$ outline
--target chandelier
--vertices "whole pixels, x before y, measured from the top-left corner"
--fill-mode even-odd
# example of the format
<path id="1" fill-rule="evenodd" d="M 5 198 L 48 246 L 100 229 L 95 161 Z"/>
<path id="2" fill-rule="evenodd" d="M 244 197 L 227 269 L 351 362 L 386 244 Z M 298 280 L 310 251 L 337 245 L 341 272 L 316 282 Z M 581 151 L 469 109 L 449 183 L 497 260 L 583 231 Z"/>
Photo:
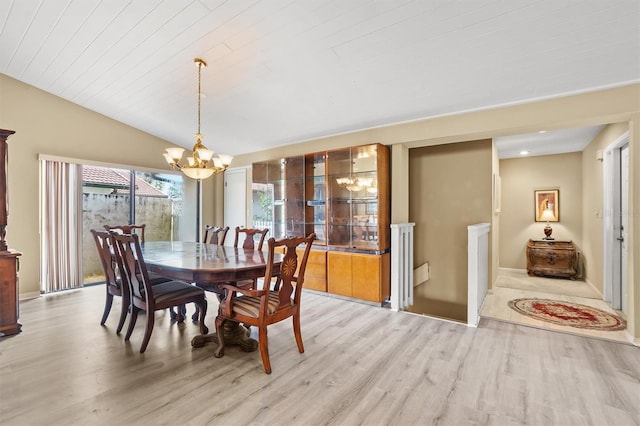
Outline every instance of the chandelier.
<path id="1" fill-rule="evenodd" d="M 226 170 L 234 157 L 227 155 L 219 155 L 214 157 L 214 152 L 208 149 L 203 145 L 202 140 L 203 136 L 200 131 L 201 125 L 201 68 L 207 66 L 206 62 L 202 59 L 198 58 L 193 58 L 198 67 L 197 127 L 196 142 L 192 150 L 192 156 L 187 158 L 187 164 L 179 164 L 185 149 L 177 147 L 167 148 L 165 153 L 163 154 L 167 162 L 173 170 L 180 170 L 190 178 L 199 180 L 208 178 L 214 174 Z"/>

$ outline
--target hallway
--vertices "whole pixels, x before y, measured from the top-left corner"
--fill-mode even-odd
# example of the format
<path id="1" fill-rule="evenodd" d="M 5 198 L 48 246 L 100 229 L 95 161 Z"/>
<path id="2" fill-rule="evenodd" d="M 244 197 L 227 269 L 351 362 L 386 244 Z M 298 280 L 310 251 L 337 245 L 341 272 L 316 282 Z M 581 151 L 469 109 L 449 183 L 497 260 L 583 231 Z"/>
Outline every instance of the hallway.
<path id="1" fill-rule="evenodd" d="M 545 299 L 550 299 L 582 304 L 590 306 L 625 317 L 620 311 L 614 311 L 602 298 L 597 290 L 584 281 L 574 281 L 562 279 L 531 277 L 527 275 L 525 271 L 509 269 L 499 269 L 497 283 L 487 294 L 481 312 L 481 317 L 494 319 L 538 328 L 567 333 L 598 338 L 622 343 L 631 344 L 631 338 L 625 330 L 613 331 L 604 331 L 562 326 L 534 319 L 516 312 L 507 305 L 509 301 L 517 298 L 530 297 Z"/>

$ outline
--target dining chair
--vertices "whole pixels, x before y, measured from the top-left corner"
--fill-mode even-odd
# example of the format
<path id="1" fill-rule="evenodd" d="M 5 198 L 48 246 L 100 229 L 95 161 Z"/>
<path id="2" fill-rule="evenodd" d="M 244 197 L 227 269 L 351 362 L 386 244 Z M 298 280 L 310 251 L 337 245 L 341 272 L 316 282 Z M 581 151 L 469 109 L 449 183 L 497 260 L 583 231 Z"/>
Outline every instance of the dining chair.
<path id="1" fill-rule="evenodd" d="M 199 324 L 201 334 L 208 334 L 208 329 L 204 322 L 207 306 L 204 290 L 198 287 L 183 281 L 173 280 L 152 286 L 149 277 L 148 271 L 143 258 L 138 235 L 134 234 L 112 234 L 116 247 L 116 258 L 119 266 L 124 273 L 125 280 L 131 293 L 131 317 L 125 337 L 125 341 L 128 341 L 132 333 L 140 311 L 146 311 L 147 320 L 145 328 L 145 332 L 139 353 L 145 352 L 153 330 L 155 319 L 155 311 L 183 305 L 194 302 L 198 307 L 200 319 Z"/>
<path id="2" fill-rule="evenodd" d="M 116 272 L 115 260 L 113 256 L 114 251 L 111 233 L 104 231 L 98 231 L 92 228 L 90 231 L 94 238 L 103 270 L 105 277 L 106 298 L 102 318 L 100 324 L 105 325 L 112 306 L 114 296 L 118 296 L 122 298 L 121 311 L 120 316 L 116 330 L 116 334 L 120 334 L 125 321 L 129 306 L 129 291 L 123 286 L 121 278 Z"/>
<path id="3" fill-rule="evenodd" d="M 229 226 L 221 227 L 205 225 L 205 232 L 203 241 L 206 243 L 220 245 L 224 245 L 227 233 L 229 229 Z"/>
<path id="4" fill-rule="evenodd" d="M 235 234 L 234 247 L 237 248 L 239 247 L 239 240 L 241 235 L 244 235 L 243 239 L 242 248 L 249 249 L 262 250 L 264 241 L 267 233 L 270 232 L 268 228 L 261 229 L 259 228 L 247 228 L 235 227 Z M 258 238 L 258 243 L 256 248 L 256 238 Z"/>
<path id="5" fill-rule="evenodd" d="M 138 225 L 104 225 L 104 227 L 107 231 L 124 234 L 135 234 L 139 235 L 140 244 L 145 242 L 145 234 L 146 224 L 140 224 Z M 171 319 L 179 322 L 183 321 L 186 315 L 186 311 L 183 309 L 179 309 L 176 311 L 170 308 L 170 313 Z M 162 282 L 171 281 L 171 279 L 149 271 L 149 276 L 153 285 Z"/>
<path id="6" fill-rule="evenodd" d="M 125 234 L 139 234 L 140 242 L 143 243 L 145 242 L 145 232 L 146 224 L 135 225 L 134 223 L 130 225 L 114 225 L 112 226 L 108 225 L 104 225 L 105 230 L 111 232 L 115 232 Z"/>
<path id="7" fill-rule="evenodd" d="M 243 239 L 242 248 L 258 250 L 262 250 L 265 238 L 269 230 L 268 228 L 246 228 L 236 227 L 235 229 L 234 248 L 238 248 L 238 244 L 240 239 L 240 235 L 244 235 Z M 221 283 L 199 282 L 196 285 L 206 290 L 220 294 L 219 285 Z M 255 287 L 257 280 L 245 280 L 231 283 L 230 284 L 249 287 Z M 198 321 L 198 310 L 192 314 L 192 321 Z M 258 242 L 257 249 L 255 243 L 257 237 Z M 226 238 L 226 230 L 225 232 L 222 238 Z M 205 241 L 207 241 L 207 235 L 205 232 Z M 224 243 L 220 243 L 221 246 Z"/>
<path id="8" fill-rule="evenodd" d="M 91 229 L 90 231 L 94 238 L 105 277 L 105 282 L 106 294 L 105 305 L 100 325 L 105 324 L 111 309 L 114 295 L 122 297 L 122 303 L 120 316 L 116 330 L 116 334 L 120 334 L 127 314 L 130 308 L 130 293 L 127 285 L 122 283 L 122 274 L 116 263 L 114 243 L 110 232 L 102 231 Z M 172 280 L 168 278 L 156 275 L 150 275 L 151 286 Z"/>
<path id="9" fill-rule="evenodd" d="M 263 229 L 259 228 L 246 228 L 236 227 L 235 231 L 234 248 L 239 248 L 240 235 L 244 235 L 243 239 L 242 248 L 247 249 L 252 249 L 260 251 L 263 249 L 263 246 L 266 235 L 269 231 L 268 227 Z M 232 284 L 240 286 L 255 288 L 257 284 L 257 278 L 252 280 L 248 280 L 238 281 Z M 258 243 L 256 247 L 256 239 Z"/>
<path id="10" fill-rule="evenodd" d="M 255 250 L 262 250 L 266 235 L 270 230 L 267 228 L 246 228 L 236 227 L 235 229 L 234 248 L 239 248 L 240 235 L 244 235 L 241 248 Z M 218 291 L 218 283 L 197 283 L 197 285 L 210 291 Z M 256 280 L 244 280 L 241 285 L 254 285 L 255 287 Z M 234 285 L 240 285 L 240 282 L 235 282 Z M 194 314 L 193 319 L 197 319 L 196 314 Z M 257 238 L 258 242 L 257 247 L 255 243 Z"/>
<path id="11" fill-rule="evenodd" d="M 268 348 L 267 329 L 269 325 L 279 322 L 293 316 L 293 329 L 296 342 L 300 353 L 304 352 L 300 326 L 300 304 L 306 266 L 310 250 L 316 235 L 312 233 L 307 237 L 293 237 L 280 240 L 268 239 L 268 252 L 267 265 L 262 289 L 250 289 L 227 284 L 223 284 L 219 287 L 224 290 L 224 296 L 220 303 L 215 323 L 219 345 L 213 355 L 218 358 L 223 356 L 225 347 L 223 325 L 225 321 L 232 321 L 258 327 L 259 346 L 265 372 L 270 375 L 271 369 Z M 284 256 L 281 263 L 277 265 L 273 258 L 278 248 L 284 248 Z M 304 244 L 304 250 L 300 259 L 296 248 Z M 270 284 L 275 277 L 273 289 Z"/>

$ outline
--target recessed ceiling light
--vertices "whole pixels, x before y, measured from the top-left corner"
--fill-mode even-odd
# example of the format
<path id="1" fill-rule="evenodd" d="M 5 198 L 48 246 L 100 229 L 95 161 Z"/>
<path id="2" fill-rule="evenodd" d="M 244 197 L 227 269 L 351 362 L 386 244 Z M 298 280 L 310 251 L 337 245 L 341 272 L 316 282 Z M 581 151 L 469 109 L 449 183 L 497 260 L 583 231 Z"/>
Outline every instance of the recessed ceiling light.
<path id="1" fill-rule="evenodd" d="M 542 130 L 537 133 L 541 134 L 545 133 L 548 131 L 544 130 Z"/>
<path id="2" fill-rule="evenodd" d="M 525 150 L 521 150 L 523 151 L 520 151 L 520 155 L 524 156 L 529 154 L 529 151 Z"/>

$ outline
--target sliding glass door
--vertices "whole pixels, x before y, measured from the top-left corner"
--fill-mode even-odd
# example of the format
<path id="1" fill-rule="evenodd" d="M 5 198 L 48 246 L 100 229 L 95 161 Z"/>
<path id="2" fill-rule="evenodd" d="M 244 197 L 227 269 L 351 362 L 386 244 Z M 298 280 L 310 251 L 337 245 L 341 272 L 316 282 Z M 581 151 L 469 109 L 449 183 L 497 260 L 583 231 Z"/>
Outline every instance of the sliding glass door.
<path id="1" fill-rule="evenodd" d="M 80 161 L 41 156 L 41 292 L 46 293 L 75 288 L 86 284 L 104 281 L 104 274 L 90 229 L 103 230 L 105 225 L 145 224 L 145 241 L 196 241 L 195 225 L 197 221 L 196 184 L 194 180 L 184 178 L 182 174 L 160 171 L 148 171 L 84 164 Z"/>
<path id="2" fill-rule="evenodd" d="M 183 176 L 177 174 L 141 171 L 82 165 L 83 179 L 82 186 L 83 208 L 82 219 L 84 284 L 105 281 L 93 238 L 90 232 L 91 229 L 103 230 L 105 225 L 145 224 L 145 241 L 160 241 L 185 240 L 190 238 L 183 237 L 184 222 L 192 223 L 193 219 L 188 217 L 191 209 L 185 209 L 183 202 L 187 193 Z"/>

